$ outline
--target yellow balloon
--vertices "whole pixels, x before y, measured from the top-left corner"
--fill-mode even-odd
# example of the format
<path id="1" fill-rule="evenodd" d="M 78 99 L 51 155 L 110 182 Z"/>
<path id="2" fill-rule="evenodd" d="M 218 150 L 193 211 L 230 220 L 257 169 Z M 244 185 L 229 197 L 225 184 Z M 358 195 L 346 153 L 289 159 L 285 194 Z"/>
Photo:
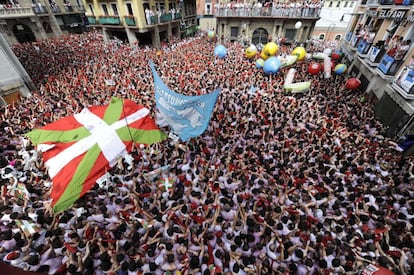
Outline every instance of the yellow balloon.
<path id="1" fill-rule="evenodd" d="M 297 55 L 299 61 L 304 59 L 306 56 L 306 51 L 304 47 L 297 47 L 292 51 L 292 55 Z"/>
<path id="2" fill-rule="evenodd" d="M 254 58 L 255 57 L 257 53 L 257 49 L 256 46 L 252 45 L 250 47 L 246 48 L 245 53 L 246 57 L 250 59 Z"/>
<path id="3" fill-rule="evenodd" d="M 261 53 L 260 52 L 260 57 L 264 60 L 268 59 L 269 57 L 265 51 L 263 49 Z"/>
<path id="4" fill-rule="evenodd" d="M 278 45 L 274 42 L 269 42 L 264 46 L 263 50 L 266 54 L 266 55 L 270 56 L 274 56 L 277 53 L 278 49 Z"/>

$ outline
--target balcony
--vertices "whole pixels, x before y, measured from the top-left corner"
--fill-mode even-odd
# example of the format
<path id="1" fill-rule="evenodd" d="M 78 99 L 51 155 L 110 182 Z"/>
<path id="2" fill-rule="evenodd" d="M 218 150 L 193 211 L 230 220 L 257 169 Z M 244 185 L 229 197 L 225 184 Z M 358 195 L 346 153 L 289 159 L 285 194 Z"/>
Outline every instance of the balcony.
<path id="1" fill-rule="evenodd" d="M 60 7 L 55 4 L 54 4 L 50 6 L 50 11 L 51 9 L 52 13 L 61 13 L 61 11 Z"/>
<path id="2" fill-rule="evenodd" d="M 102 25 L 120 25 L 120 20 L 119 16 L 111 16 L 107 15 L 109 16 L 99 16 L 99 23 Z"/>
<path id="3" fill-rule="evenodd" d="M 372 0 L 370 1 L 377 1 L 377 5 L 401 5 L 408 6 L 413 4 L 414 2 L 413 0 Z M 371 2 L 368 0 L 367 4 L 368 6 L 368 2 Z"/>
<path id="4" fill-rule="evenodd" d="M 362 39 L 361 38 L 357 46 L 357 52 L 358 56 L 362 57 L 366 57 L 372 45 L 372 43 L 368 43 L 368 42 Z"/>
<path id="5" fill-rule="evenodd" d="M 188 27 L 185 29 L 185 33 L 186 35 L 190 35 L 198 31 L 198 27 L 195 25 Z"/>
<path id="6" fill-rule="evenodd" d="M 87 16 L 88 21 L 89 25 L 97 25 L 98 23 L 98 22 L 95 16 Z"/>
<path id="7" fill-rule="evenodd" d="M 351 42 L 353 34 L 353 33 L 354 32 L 350 31 L 346 34 L 345 39 L 345 41 L 349 43 L 350 42 Z"/>
<path id="8" fill-rule="evenodd" d="M 150 19 L 150 24 L 155 25 L 153 24 L 158 24 L 158 16 L 151 16 Z"/>
<path id="9" fill-rule="evenodd" d="M 384 54 L 383 58 L 381 59 L 380 63 L 377 68 L 377 70 L 381 76 L 385 79 L 392 79 L 395 75 L 399 68 L 400 68 L 401 62 L 394 60 L 395 59 L 387 54 Z"/>
<path id="10" fill-rule="evenodd" d="M 160 23 L 164 23 L 167 22 L 172 21 L 172 15 L 170 14 L 164 14 L 160 16 Z"/>
<path id="11" fill-rule="evenodd" d="M 48 11 L 45 5 L 38 3 L 37 4 L 33 4 L 32 7 L 34 13 L 37 14 L 47 14 L 48 12 Z"/>
<path id="12" fill-rule="evenodd" d="M 391 86 L 395 90 L 404 98 L 410 100 L 414 100 L 414 68 L 411 66 L 404 66 L 400 71 L 398 75 L 394 80 Z"/>
<path id="13" fill-rule="evenodd" d="M 124 16 L 125 24 L 128 26 L 136 26 L 135 17 L 130 15 L 128 16 Z"/>
<path id="14" fill-rule="evenodd" d="M 150 17 L 150 24 L 152 25 L 169 22 L 176 20 L 178 20 L 182 18 L 182 14 L 177 12 L 178 13 L 165 13 L 159 16 L 158 15 L 154 15 Z"/>
<path id="15" fill-rule="evenodd" d="M 366 5 L 372 7 L 378 6 L 380 5 L 380 1 L 378 0 L 368 0 L 367 2 L 366 0 Z"/>
<path id="16" fill-rule="evenodd" d="M 64 4 L 65 11 L 68 12 L 74 12 L 74 7 L 73 9 L 72 5 L 68 4 Z"/>
<path id="17" fill-rule="evenodd" d="M 34 10 L 30 8 L 12 7 L 14 8 L 8 8 L 0 9 L 0 17 L 3 18 L 7 18 L 12 17 L 10 18 L 23 17 L 29 17 L 34 15 Z"/>
<path id="18" fill-rule="evenodd" d="M 366 63 L 372 67 L 377 67 L 382 59 L 386 51 L 383 45 L 379 45 L 379 43 L 376 44 L 378 45 L 373 45 L 370 49 L 367 55 Z"/>
<path id="19" fill-rule="evenodd" d="M 224 8 L 222 7 L 217 9 L 215 15 L 218 17 L 278 17 L 283 18 L 287 17 L 296 18 L 319 18 L 320 12 L 320 8 L 293 8 L 271 7 L 264 7 L 260 8 L 256 7 L 228 8 Z"/>

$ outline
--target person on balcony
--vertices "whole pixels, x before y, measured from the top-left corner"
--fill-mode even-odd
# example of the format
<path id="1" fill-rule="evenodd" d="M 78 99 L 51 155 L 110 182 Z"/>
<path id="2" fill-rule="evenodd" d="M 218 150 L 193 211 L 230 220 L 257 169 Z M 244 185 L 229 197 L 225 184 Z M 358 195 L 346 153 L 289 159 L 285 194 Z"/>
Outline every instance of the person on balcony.
<path id="1" fill-rule="evenodd" d="M 399 45 L 398 46 L 396 51 L 395 58 L 393 59 L 400 61 L 403 59 L 410 46 L 411 40 L 403 40 L 401 44 Z"/>
<path id="2" fill-rule="evenodd" d="M 394 58 L 394 61 L 392 65 L 391 64 L 390 72 L 391 74 L 396 72 L 403 61 L 405 55 L 409 49 L 411 41 L 412 40 L 403 40 L 397 47 Z"/>
<path id="3" fill-rule="evenodd" d="M 366 42 L 367 43 L 363 51 L 363 54 L 367 53 L 372 45 L 375 37 L 376 35 L 376 31 L 375 33 L 374 29 L 371 29 L 370 31 L 365 34 L 363 38 Z"/>
<path id="4" fill-rule="evenodd" d="M 387 47 L 387 55 L 393 57 L 395 56 L 397 49 L 401 43 L 403 38 L 397 35 L 398 36 L 394 36 L 388 44 Z"/>

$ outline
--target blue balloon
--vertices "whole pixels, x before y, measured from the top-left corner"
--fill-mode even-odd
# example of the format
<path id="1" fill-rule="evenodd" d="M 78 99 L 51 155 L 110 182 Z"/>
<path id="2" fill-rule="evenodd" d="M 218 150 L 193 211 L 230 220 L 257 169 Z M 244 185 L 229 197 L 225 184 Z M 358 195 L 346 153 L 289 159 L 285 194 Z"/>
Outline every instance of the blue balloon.
<path id="1" fill-rule="evenodd" d="M 274 55 L 266 60 L 264 64 L 263 69 L 266 74 L 276 74 L 278 71 L 281 65 L 281 61 L 276 57 Z"/>
<path id="2" fill-rule="evenodd" d="M 220 58 L 224 58 L 225 57 L 227 53 L 227 48 L 222 45 L 218 45 L 214 50 L 214 55 Z"/>
<path id="3" fill-rule="evenodd" d="M 261 69 L 263 68 L 265 61 L 261 58 L 257 60 L 256 59 L 255 66 L 256 64 L 256 68 Z"/>

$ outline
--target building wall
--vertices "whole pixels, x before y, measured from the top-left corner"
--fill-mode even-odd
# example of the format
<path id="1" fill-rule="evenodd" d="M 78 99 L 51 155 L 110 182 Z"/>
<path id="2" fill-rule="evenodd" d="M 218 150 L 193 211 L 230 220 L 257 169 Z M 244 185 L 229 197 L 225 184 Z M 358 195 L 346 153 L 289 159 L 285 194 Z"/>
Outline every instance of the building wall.
<path id="1" fill-rule="evenodd" d="M 170 1 L 139 0 L 127 1 L 119 0 L 115 2 L 111 2 L 94 0 L 84 0 L 86 7 L 88 20 L 91 28 L 103 31 L 105 39 L 109 39 L 115 37 L 133 44 L 138 43 L 141 45 L 151 45 L 160 48 L 163 44 L 176 38 L 192 35 L 198 30 L 196 14 L 196 0 Z M 127 9 L 127 5 L 131 5 L 131 9 Z"/>
<path id="2" fill-rule="evenodd" d="M 10 46 L 16 43 L 28 42 L 60 36 L 62 33 L 75 32 L 81 32 L 86 30 L 84 18 L 84 5 L 76 0 L 67 0 L 65 5 L 63 0 L 54 0 L 53 5 L 47 0 L 20 0 L 18 6 L 0 9 L 0 31 Z"/>
<path id="3" fill-rule="evenodd" d="M 361 79 L 368 79 L 369 84 L 364 91 L 365 91 L 375 104 L 374 107 L 375 113 L 386 126 L 388 126 L 387 135 L 392 136 L 400 136 L 406 133 L 414 133 L 414 127 L 413 119 L 414 113 L 414 94 L 412 94 L 412 89 L 400 85 L 400 77 L 402 73 L 407 71 L 410 65 L 414 64 L 412 57 L 414 54 L 414 49 L 412 41 L 414 40 L 414 16 L 411 6 L 398 5 L 394 4 L 387 5 L 383 5 L 376 1 L 372 0 L 360 5 L 356 10 L 357 16 L 354 16 L 348 27 L 347 38 L 342 45 L 348 51 L 353 52 L 355 57 L 352 64 L 359 72 L 357 76 Z M 403 57 L 402 61 L 396 61 L 391 57 L 387 56 L 387 53 L 390 49 L 390 40 L 398 36 L 405 40 L 412 40 L 409 49 Z M 359 24 L 362 28 L 374 30 L 375 34 L 374 40 L 368 51 L 363 51 L 361 47 L 363 39 L 358 38 L 361 33 L 356 29 Z M 372 55 L 374 51 L 380 53 L 377 58 L 373 61 Z M 410 83 L 410 79 L 407 76 L 406 83 Z"/>
<path id="4" fill-rule="evenodd" d="M 214 15 L 215 8 L 218 2 L 217 0 L 198 0 L 196 6 L 197 4 L 197 15 L 200 17 L 206 15 Z"/>
<path id="5" fill-rule="evenodd" d="M 9 100 L 18 98 L 18 96 L 16 95 L 27 96 L 30 94 L 30 90 L 34 90 L 34 86 L 30 78 L 10 48 L 7 42 L 2 34 L 0 32 L 0 105 L 11 103 Z"/>
<path id="6" fill-rule="evenodd" d="M 354 11 L 357 6 L 358 1 L 354 0 L 348 1 L 341 1 L 336 0 L 332 1 L 324 1 L 324 4 L 320 14 L 320 19 L 316 21 L 314 30 L 312 34 L 312 38 L 319 38 L 322 34 L 325 40 L 334 40 L 337 35 L 344 37 L 346 33 L 348 24 L 352 18 Z"/>
<path id="7" fill-rule="evenodd" d="M 210 30 L 208 29 L 213 29 L 215 30 L 217 25 L 217 21 L 215 17 L 201 17 L 203 18 L 199 18 L 199 22 L 200 30 L 205 31 Z"/>
<path id="8" fill-rule="evenodd" d="M 271 40 L 276 41 L 282 38 L 286 38 L 287 30 L 294 31 L 294 35 L 287 40 L 300 42 L 304 42 L 309 39 L 313 28 L 313 22 L 309 20 L 307 21 L 303 21 L 301 29 L 295 29 L 295 25 L 299 20 L 295 18 L 286 18 L 282 20 L 279 18 L 243 18 L 231 17 L 225 18 L 221 17 L 217 19 L 217 34 L 219 39 L 237 40 L 248 44 L 252 43 L 252 39 L 255 31 L 262 29 L 266 30 L 267 34 L 267 41 L 260 40 L 260 44 L 264 44 Z M 231 36 L 231 31 L 232 27 L 239 28 L 238 37 Z"/>

